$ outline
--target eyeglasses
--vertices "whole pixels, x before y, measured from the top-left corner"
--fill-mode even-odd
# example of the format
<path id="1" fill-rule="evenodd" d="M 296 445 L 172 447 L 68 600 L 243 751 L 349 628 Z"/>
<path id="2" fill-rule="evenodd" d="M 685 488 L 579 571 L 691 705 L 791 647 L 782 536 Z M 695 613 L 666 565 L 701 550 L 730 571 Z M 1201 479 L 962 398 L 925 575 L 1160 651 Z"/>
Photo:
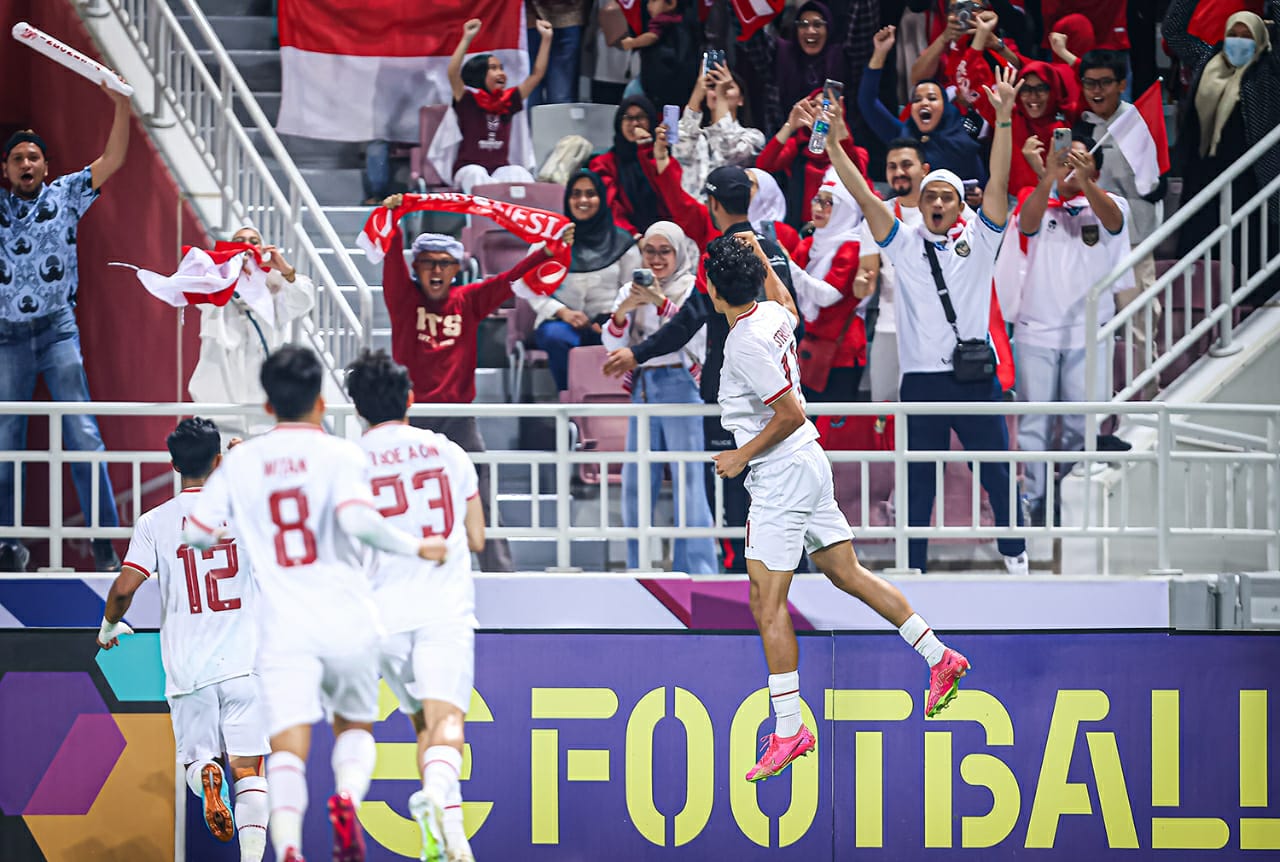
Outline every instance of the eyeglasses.
<path id="1" fill-rule="evenodd" d="M 811 199 L 810 203 L 812 208 L 829 208 L 833 206 L 833 199 L 816 196 Z"/>
<path id="2" fill-rule="evenodd" d="M 674 255 L 675 251 L 674 247 L 658 247 L 646 246 L 641 249 L 643 255 L 653 257 L 666 257 Z"/>
<path id="3" fill-rule="evenodd" d="M 423 259 L 415 261 L 415 267 L 419 267 L 433 271 L 444 271 L 451 267 L 458 266 L 458 262 L 455 260 Z"/>
<path id="4" fill-rule="evenodd" d="M 1024 85 L 1021 92 L 1036 95 L 1046 95 L 1050 93 L 1051 87 L 1045 84 L 1037 85 Z"/>
<path id="5" fill-rule="evenodd" d="M 827 23 L 820 19 L 809 19 L 807 20 L 801 20 L 797 22 L 797 28 L 800 29 L 823 30 L 827 28 Z"/>
<path id="6" fill-rule="evenodd" d="M 643 114 L 627 114 L 622 117 L 622 122 L 635 124 L 642 123 L 648 123 L 649 119 L 647 115 L 642 113 Z"/>
<path id="7" fill-rule="evenodd" d="M 1118 83 L 1118 79 L 1112 77 L 1102 78 L 1086 78 L 1082 78 L 1082 87 L 1087 90 L 1100 89 L 1106 88 Z"/>

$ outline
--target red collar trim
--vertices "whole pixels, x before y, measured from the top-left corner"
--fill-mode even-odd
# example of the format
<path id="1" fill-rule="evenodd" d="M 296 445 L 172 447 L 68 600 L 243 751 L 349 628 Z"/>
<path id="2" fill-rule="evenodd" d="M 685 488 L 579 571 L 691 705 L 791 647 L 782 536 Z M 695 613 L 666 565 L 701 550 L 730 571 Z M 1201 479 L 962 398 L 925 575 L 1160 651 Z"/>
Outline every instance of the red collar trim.
<path id="1" fill-rule="evenodd" d="M 323 427 L 302 422 L 279 422 L 268 433 L 279 430 L 304 430 L 325 433 Z"/>
<path id="2" fill-rule="evenodd" d="M 754 314 L 759 308 L 759 301 L 754 302 L 750 310 L 738 316 L 730 327 L 736 326 L 738 322 Z"/>

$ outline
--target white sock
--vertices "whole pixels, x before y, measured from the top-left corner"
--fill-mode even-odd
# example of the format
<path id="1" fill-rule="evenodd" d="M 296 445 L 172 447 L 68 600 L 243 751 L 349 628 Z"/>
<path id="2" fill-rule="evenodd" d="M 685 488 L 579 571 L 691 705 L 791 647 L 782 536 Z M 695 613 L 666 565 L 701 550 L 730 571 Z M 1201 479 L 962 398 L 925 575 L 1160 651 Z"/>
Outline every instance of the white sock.
<path id="1" fill-rule="evenodd" d="M 435 745 L 427 748 L 423 755 L 423 789 L 429 791 L 434 791 L 439 799 L 448 800 L 452 790 L 458 786 L 462 761 L 461 753 L 451 746 Z"/>
<path id="2" fill-rule="evenodd" d="M 332 754 L 332 764 L 337 792 L 348 794 L 357 808 L 360 805 L 369 788 L 376 762 L 376 743 L 371 733 L 362 729 L 349 729 L 337 736 Z"/>
<path id="3" fill-rule="evenodd" d="M 787 673 L 769 675 L 768 682 L 771 702 L 775 716 L 775 734 L 781 738 L 790 738 L 800 731 L 801 723 L 801 715 L 798 670 Z"/>
<path id="4" fill-rule="evenodd" d="M 241 862 L 261 862 L 266 847 L 269 806 L 266 778 L 258 776 L 249 776 L 234 782 L 235 804 L 234 815 L 241 852 Z"/>
<path id="5" fill-rule="evenodd" d="M 278 862 L 283 862 L 289 848 L 301 849 L 303 820 L 308 803 L 305 762 L 290 752 L 274 752 L 267 757 L 267 779 L 269 787 L 270 821 L 271 838 Z"/>
<path id="6" fill-rule="evenodd" d="M 462 806 L 462 800 L 459 783 L 455 781 L 449 793 L 446 797 L 446 805 L 443 816 L 443 825 L 446 843 L 449 848 L 465 848 L 469 847 L 464 825 Z"/>
<path id="7" fill-rule="evenodd" d="M 193 762 L 186 768 L 186 780 L 189 788 L 197 797 L 201 797 L 203 793 L 202 780 L 202 772 L 205 765 L 212 764 L 216 766 L 221 770 L 221 766 L 215 761 L 208 759 Z"/>
<path id="8" fill-rule="evenodd" d="M 904 640 L 924 658 L 931 668 L 940 661 L 946 648 L 925 621 L 917 614 L 913 613 L 898 629 Z"/>

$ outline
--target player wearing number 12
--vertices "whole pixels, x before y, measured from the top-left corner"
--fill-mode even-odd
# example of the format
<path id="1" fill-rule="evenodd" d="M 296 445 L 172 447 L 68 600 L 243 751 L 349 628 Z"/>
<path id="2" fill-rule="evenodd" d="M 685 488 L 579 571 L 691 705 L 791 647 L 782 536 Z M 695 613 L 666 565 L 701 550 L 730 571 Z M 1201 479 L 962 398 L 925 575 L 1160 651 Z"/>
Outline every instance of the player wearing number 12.
<path id="1" fill-rule="evenodd" d="M 416 538 L 392 527 L 375 511 L 366 474 L 364 453 L 355 444 L 326 434 L 321 426 L 326 406 L 320 393 L 324 369 L 315 354 L 304 347 L 284 346 L 266 359 L 259 376 L 277 424 L 271 431 L 237 446 L 210 478 L 187 520 L 184 540 L 203 549 L 220 542 L 219 524 L 229 520 L 237 525 L 240 544 L 253 565 L 260 643 L 257 662 L 271 737 L 267 773 L 271 804 L 271 836 L 278 862 L 300 862 L 302 825 L 308 799 L 305 762 L 309 752 L 311 725 L 332 713 L 336 740 L 332 760 L 336 789 L 327 806 L 334 828 L 334 862 L 363 862 L 364 842 L 356 813 L 371 780 L 377 754 L 371 728 L 377 714 L 377 652 L 381 631 L 360 544 L 402 555 L 443 561 L 447 545 L 441 538 Z"/>
<path id="2" fill-rule="evenodd" d="M 203 552 L 181 543 L 182 529 L 207 477 L 222 460 L 219 428 L 208 419 L 192 418 L 181 421 L 166 440 L 174 468 L 181 476 L 181 494 L 138 518 L 122 570 L 110 589 L 98 641 L 101 648 L 110 649 L 131 630 L 122 620 L 136 592 L 148 579 L 157 581 L 161 595 L 161 651 L 177 755 L 186 766 L 187 785 L 202 799 L 209 832 L 222 841 L 230 841 L 238 825 L 242 862 L 260 862 L 265 849 L 268 814 L 267 782 L 260 774 L 260 762 L 269 749 L 258 678 L 253 672 L 257 641 L 252 609 L 255 603 L 247 564 L 229 535 Z M 225 754 L 235 779 L 234 825 L 223 770 L 215 759 Z"/>
<path id="3" fill-rule="evenodd" d="M 378 554 L 372 570 L 375 598 L 388 634 L 381 648 L 381 674 L 412 721 L 417 735 L 422 789 L 411 795 L 408 808 L 421 827 L 424 862 L 475 862 L 463 826 L 460 785 L 464 736 L 464 718 L 470 704 L 474 674 L 475 598 L 469 551 L 481 552 L 485 542 L 484 514 L 478 491 L 477 471 L 462 448 L 443 435 L 408 425 L 406 414 L 413 401 L 409 372 L 382 352 L 365 352 L 348 369 L 347 386 L 358 413 L 371 426 L 360 442 L 368 457 L 373 495 L 381 515 L 406 532 L 443 538 L 448 544 L 448 561 L 438 567 L 405 557 Z"/>

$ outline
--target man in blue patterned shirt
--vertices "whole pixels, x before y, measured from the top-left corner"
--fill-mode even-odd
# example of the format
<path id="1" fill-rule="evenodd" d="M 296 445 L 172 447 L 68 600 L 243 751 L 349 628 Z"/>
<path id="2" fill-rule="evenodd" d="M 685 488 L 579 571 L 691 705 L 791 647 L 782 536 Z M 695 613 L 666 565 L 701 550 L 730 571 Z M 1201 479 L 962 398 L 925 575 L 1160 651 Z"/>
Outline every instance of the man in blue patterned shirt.
<path id="1" fill-rule="evenodd" d="M 13 134 L 2 148 L 8 188 L 0 188 L 0 401 L 30 401 L 38 378 L 42 375 L 54 401 L 90 401 L 74 310 L 78 285 L 76 237 L 78 221 L 98 196 L 101 185 L 123 165 L 128 147 L 131 111 L 129 99 L 103 87 L 114 103 L 114 121 L 103 154 L 88 167 L 46 183 L 50 165 L 44 141 L 30 129 Z M 81 462 L 70 469 L 87 525 L 117 527 L 119 520 L 105 464 L 99 464 L 99 501 L 96 518 L 90 512 L 93 465 Z M 96 421 L 91 415 L 73 415 L 63 419 L 63 444 L 67 450 L 101 451 L 105 449 Z M 26 417 L 21 415 L 0 415 L 0 451 L 20 451 L 26 446 Z M 14 523 L 14 462 L 0 462 L 0 527 L 11 527 Z M 16 539 L 0 539 L 0 571 L 24 571 L 30 554 Z M 109 540 L 93 541 L 94 561 L 99 571 L 118 571 L 120 562 Z"/>

